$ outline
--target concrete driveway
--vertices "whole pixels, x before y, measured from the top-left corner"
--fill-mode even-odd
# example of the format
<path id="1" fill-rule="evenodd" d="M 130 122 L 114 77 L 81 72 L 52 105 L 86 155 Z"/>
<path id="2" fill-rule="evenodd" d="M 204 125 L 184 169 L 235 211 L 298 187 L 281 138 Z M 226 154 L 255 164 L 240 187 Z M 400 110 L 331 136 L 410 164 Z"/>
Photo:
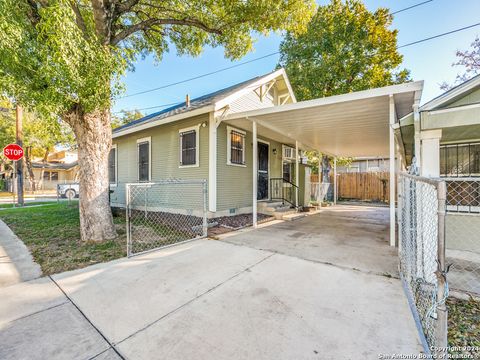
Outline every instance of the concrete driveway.
<path id="1" fill-rule="evenodd" d="M 124 259 L 11 286 L 0 289 L 0 359 L 300 359 L 377 359 L 379 354 L 417 354 L 421 349 L 412 317 L 398 279 L 375 274 L 379 271 L 357 271 L 343 265 L 337 266 L 311 260 L 294 252 L 289 254 L 257 249 L 255 240 L 268 242 L 260 234 L 270 239 L 273 247 L 282 232 L 280 228 L 289 227 L 289 231 L 304 232 L 304 226 L 321 221 L 321 214 L 291 223 L 281 223 L 229 237 L 225 241 L 199 240 L 130 259 Z"/>

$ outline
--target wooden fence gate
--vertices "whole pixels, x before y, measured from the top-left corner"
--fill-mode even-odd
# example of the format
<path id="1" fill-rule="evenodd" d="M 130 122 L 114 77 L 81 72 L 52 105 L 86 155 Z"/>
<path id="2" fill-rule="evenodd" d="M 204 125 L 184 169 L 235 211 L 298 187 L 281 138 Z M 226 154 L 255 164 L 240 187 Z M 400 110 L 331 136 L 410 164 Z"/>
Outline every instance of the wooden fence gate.
<path id="1" fill-rule="evenodd" d="M 341 173 L 337 174 L 337 183 L 338 199 L 367 201 L 388 203 L 390 199 L 389 186 L 389 172 L 365 172 L 361 173 Z M 312 175 L 311 182 L 319 182 L 318 175 Z M 333 174 L 330 175 L 330 181 L 333 185 Z"/>

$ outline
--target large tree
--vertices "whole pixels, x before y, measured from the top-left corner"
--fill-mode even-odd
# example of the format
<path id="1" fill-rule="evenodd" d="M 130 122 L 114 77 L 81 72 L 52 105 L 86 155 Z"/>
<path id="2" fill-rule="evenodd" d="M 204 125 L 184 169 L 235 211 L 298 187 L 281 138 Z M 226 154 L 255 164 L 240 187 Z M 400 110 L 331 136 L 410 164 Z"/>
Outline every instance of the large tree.
<path id="1" fill-rule="evenodd" d="M 388 9 L 380 8 L 371 13 L 360 0 L 332 0 L 328 5 L 320 6 L 309 24 L 306 32 L 300 35 L 288 32 L 280 46 L 280 58 L 279 65 L 285 68 L 298 100 L 305 100 L 357 91 L 409 81 L 409 71 L 398 67 L 402 64 L 402 56 L 397 50 L 397 30 L 390 30 L 393 18 Z M 328 183 L 331 159 L 323 154 L 322 163 L 323 180 Z M 341 164 L 350 164 L 351 158 L 340 158 Z M 316 156 L 313 152 L 310 156 Z"/>
<path id="2" fill-rule="evenodd" d="M 267 34 L 272 31 L 285 29 L 294 35 L 304 30 L 315 9 L 314 0 L 219 0 L 215 1 L 197 0 L 186 1 L 182 0 L 1 0 L 0 5 L 0 89 L 25 106 L 60 115 L 72 128 L 78 143 L 80 191 L 80 219 L 82 239 L 96 241 L 116 237 L 108 200 L 108 153 L 111 147 L 110 102 L 122 90 L 118 79 L 132 64 L 137 57 L 153 53 L 159 61 L 170 46 L 174 46 L 179 54 L 199 55 L 205 46 L 224 46 L 226 58 L 238 59 L 252 49 L 254 34 Z"/>
<path id="3" fill-rule="evenodd" d="M 340 94 L 408 81 L 409 72 L 398 68 L 402 62 L 402 56 L 397 50 L 397 30 L 390 29 L 393 19 L 388 9 L 380 8 L 371 13 L 360 0 L 332 0 L 329 4 L 319 7 L 316 14 L 308 25 L 307 31 L 299 36 L 289 31 L 280 46 L 281 55 L 279 64 L 285 68 L 287 72 L 298 99 L 303 100 Z"/>

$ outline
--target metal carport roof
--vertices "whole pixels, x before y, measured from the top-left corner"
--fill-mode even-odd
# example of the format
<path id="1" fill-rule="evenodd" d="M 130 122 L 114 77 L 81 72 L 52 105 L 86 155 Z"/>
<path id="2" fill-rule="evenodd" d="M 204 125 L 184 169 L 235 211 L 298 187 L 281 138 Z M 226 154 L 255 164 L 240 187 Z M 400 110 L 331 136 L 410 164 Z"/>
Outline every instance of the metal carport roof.
<path id="1" fill-rule="evenodd" d="M 390 116 L 391 107 L 390 98 L 393 99 L 395 122 L 412 111 L 412 106 L 419 103 L 423 87 L 423 81 L 407 83 L 306 101 L 251 111 L 230 114 L 224 119 L 227 123 L 234 124 L 248 130 L 252 128 L 251 121 L 255 121 L 259 127 L 275 132 L 277 136 L 285 137 L 298 141 L 305 147 L 336 156 L 347 156 L 351 157 L 372 156 L 388 157 L 390 144 L 389 138 Z"/>

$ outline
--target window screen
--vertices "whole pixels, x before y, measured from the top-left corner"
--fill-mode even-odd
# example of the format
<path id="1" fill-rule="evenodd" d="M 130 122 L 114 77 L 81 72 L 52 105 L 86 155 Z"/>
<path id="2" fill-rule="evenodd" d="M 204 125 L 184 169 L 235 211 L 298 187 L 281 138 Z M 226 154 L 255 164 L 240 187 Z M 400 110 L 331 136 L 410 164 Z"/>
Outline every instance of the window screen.
<path id="1" fill-rule="evenodd" d="M 149 155 L 149 143 L 147 142 L 143 142 L 138 144 L 138 151 L 139 181 L 149 181 L 149 160 L 150 162 Z"/>
<path id="2" fill-rule="evenodd" d="M 181 154 L 180 165 L 196 165 L 196 133 L 195 129 L 190 131 L 180 133 Z"/>
<path id="3" fill-rule="evenodd" d="M 115 183 L 116 181 L 116 148 L 112 148 L 110 151 L 108 160 L 109 174 L 109 179 L 110 183 Z"/>
<path id="4" fill-rule="evenodd" d="M 480 176 L 480 143 L 468 143 L 464 144 L 444 145 L 440 147 L 440 172 L 442 176 L 461 177 Z"/>
<path id="5" fill-rule="evenodd" d="M 234 130 L 231 130 L 230 134 L 231 148 L 230 156 L 231 156 L 230 162 L 233 164 L 244 164 L 244 153 L 245 135 L 241 133 Z"/>

